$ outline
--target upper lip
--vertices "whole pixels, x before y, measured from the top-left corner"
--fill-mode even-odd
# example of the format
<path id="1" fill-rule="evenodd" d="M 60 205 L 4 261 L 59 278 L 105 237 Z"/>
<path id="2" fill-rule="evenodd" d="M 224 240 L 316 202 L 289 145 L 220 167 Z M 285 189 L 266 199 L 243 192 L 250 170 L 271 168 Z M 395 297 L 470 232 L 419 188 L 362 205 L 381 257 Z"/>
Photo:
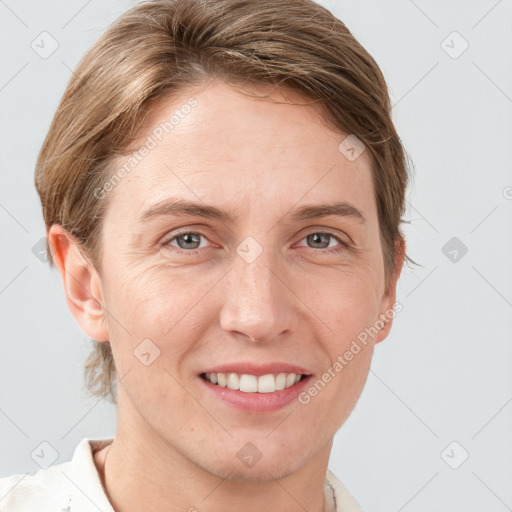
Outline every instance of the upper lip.
<path id="1" fill-rule="evenodd" d="M 249 362 L 233 362 L 215 366 L 203 371 L 202 373 L 231 373 L 246 374 L 258 376 L 269 374 L 275 374 L 284 373 L 288 374 L 292 373 L 309 375 L 311 373 L 302 367 L 285 362 L 275 362 L 263 364 L 257 364 Z"/>

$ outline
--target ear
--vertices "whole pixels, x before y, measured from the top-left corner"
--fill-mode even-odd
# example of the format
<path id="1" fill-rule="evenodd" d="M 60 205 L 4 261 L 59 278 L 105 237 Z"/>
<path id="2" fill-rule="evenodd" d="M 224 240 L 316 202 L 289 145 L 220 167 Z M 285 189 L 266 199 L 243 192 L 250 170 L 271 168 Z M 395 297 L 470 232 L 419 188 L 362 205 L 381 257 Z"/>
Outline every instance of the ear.
<path id="1" fill-rule="evenodd" d="M 405 257 L 405 241 L 401 240 L 395 241 L 394 254 L 395 272 L 390 280 L 388 288 L 385 292 L 382 299 L 379 320 L 380 318 L 379 326 L 384 323 L 383 327 L 380 328 L 374 339 L 374 345 L 384 340 L 388 335 L 391 329 L 395 312 L 402 310 L 398 307 L 395 307 L 396 297 L 396 288 L 399 277 L 401 273 Z"/>
<path id="2" fill-rule="evenodd" d="M 77 240 L 58 224 L 54 224 L 49 229 L 47 235 L 53 258 L 63 281 L 68 307 L 82 330 L 91 338 L 97 341 L 109 341 L 109 335 L 104 314 L 104 304 L 100 278 L 96 270 L 82 255 L 81 246 Z"/>

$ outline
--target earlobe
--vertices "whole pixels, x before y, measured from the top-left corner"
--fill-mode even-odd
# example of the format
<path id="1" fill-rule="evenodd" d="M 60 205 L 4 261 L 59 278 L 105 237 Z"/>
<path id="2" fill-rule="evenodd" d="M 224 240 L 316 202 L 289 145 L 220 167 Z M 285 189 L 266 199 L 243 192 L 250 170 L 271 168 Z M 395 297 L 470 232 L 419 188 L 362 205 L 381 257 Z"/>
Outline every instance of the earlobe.
<path id="1" fill-rule="evenodd" d="M 82 254 L 80 245 L 73 236 L 68 233 L 62 226 L 55 224 L 50 227 L 47 236 L 51 247 L 52 255 L 63 281 L 67 304 L 76 321 L 84 332 L 93 339 L 99 341 L 109 341 L 109 335 L 104 312 L 102 291 L 100 277 L 92 265 L 86 260 Z"/>

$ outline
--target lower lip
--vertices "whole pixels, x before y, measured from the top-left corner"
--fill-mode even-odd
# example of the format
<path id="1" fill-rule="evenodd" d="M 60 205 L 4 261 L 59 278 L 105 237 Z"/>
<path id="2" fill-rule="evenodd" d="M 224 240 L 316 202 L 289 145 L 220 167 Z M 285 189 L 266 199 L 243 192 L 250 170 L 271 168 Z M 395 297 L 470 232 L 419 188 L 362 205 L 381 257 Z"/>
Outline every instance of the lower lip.
<path id="1" fill-rule="evenodd" d="M 297 383 L 290 387 L 285 389 L 269 393 L 245 392 L 230 389 L 226 387 L 222 387 L 212 383 L 200 376 L 198 377 L 205 387 L 212 393 L 215 398 L 247 412 L 256 413 L 268 413 L 282 408 L 293 401 L 308 385 L 312 375 L 308 375 Z"/>

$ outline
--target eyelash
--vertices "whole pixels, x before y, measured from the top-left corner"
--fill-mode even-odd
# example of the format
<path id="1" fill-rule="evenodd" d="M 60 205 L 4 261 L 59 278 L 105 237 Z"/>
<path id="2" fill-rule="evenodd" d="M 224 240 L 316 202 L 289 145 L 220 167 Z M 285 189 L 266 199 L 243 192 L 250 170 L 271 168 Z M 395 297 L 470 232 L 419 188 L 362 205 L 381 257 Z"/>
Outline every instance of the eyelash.
<path id="1" fill-rule="evenodd" d="M 340 244 L 336 248 L 320 249 L 318 251 L 323 253 L 332 254 L 351 249 L 351 246 L 336 235 L 330 232 L 318 231 L 312 231 L 300 240 L 301 241 L 313 234 L 327 235 L 335 239 Z M 193 231 L 184 231 L 175 235 L 162 243 L 164 247 L 170 246 L 180 254 L 185 254 L 189 256 L 195 255 L 203 249 L 186 250 L 175 246 L 171 246 L 171 242 L 172 242 L 181 236 L 188 234 L 198 235 L 206 239 L 208 238 L 201 233 Z M 314 248 L 309 248 L 314 250 Z"/>

